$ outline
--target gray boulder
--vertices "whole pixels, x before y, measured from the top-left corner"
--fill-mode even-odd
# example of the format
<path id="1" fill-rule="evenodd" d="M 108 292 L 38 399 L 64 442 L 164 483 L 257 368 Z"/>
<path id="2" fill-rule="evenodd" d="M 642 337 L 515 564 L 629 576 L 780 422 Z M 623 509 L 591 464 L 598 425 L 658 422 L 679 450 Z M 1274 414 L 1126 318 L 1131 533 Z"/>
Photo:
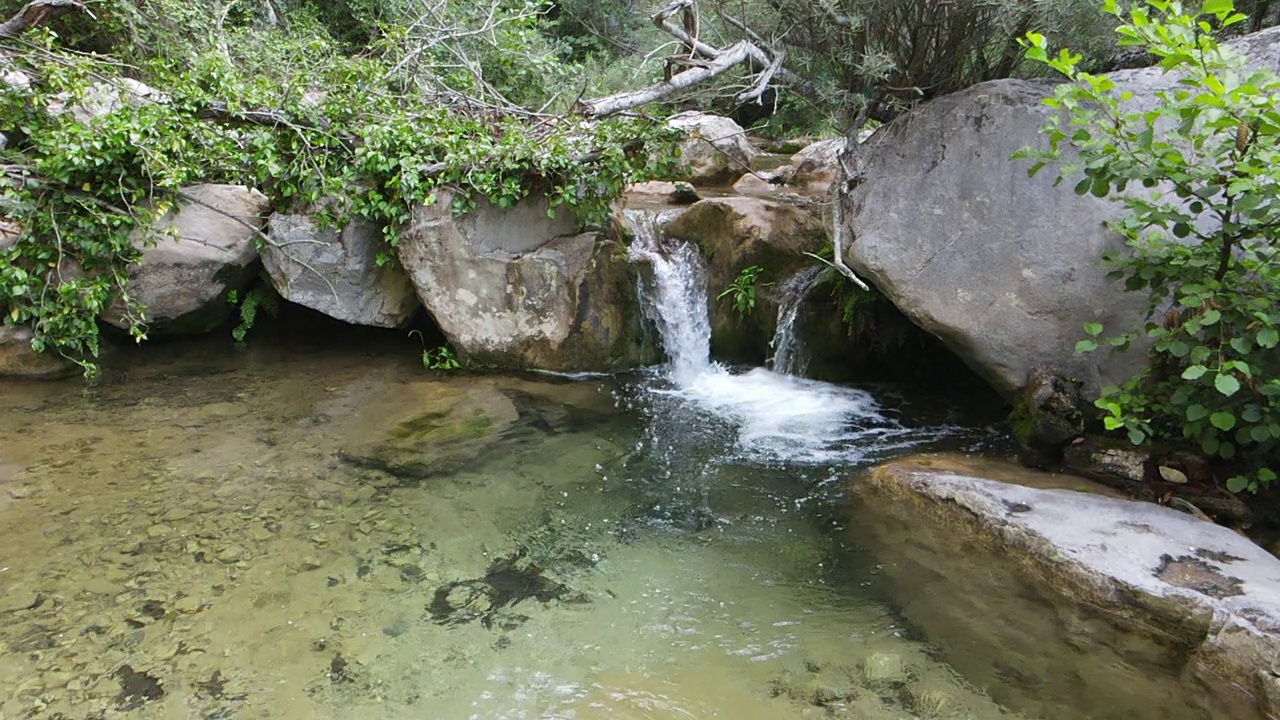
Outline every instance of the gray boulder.
<path id="1" fill-rule="evenodd" d="M 27 326 L 7 326 L 0 323 L 0 377 L 14 377 L 40 379 L 52 379 L 63 378 L 75 373 L 76 367 L 74 363 L 52 352 L 38 353 L 30 347 L 34 332 Z"/>
<path id="2" fill-rule="evenodd" d="M 681 162 L 688 173 L 690 181 L 697 185 L 730 185 L 750 169 L 752 162 L 760 152 L 747 139 L 745 130 L 731 119 L 715 115 L 693 111 L 673 115 L 668 121 L 670 125 L 685 133 L 686 139 L 681 146 Z"/>
<path id="3" fill-rule="evenodd" d="M 788 184 L 818 193 L 825 193 L 838 174 L 838 157 L 845 144 L 844 138 L 816 141 L 791 156 L 790 169 L 786 176 Z"/>
<path id="4" fill-rule="evenodd" d="M 401 268 L 392 261 L 379 266 L 377 259 L 379 251 L 386 248 L 381 227 L 368 222 L 352 221 L 340 230 L 333 228 L 319 228 L 308 214 L 275 214 L 270 217 L 268 234 L 272 242 L 262 248 L 263 263 L 274 287 L 284 299 L 352 324 L 392 328 L 402 327 L 408 323 L 419 306 L 412 284 Z"/>
<path id="5" fill-rule="evenodd" d="M 126 292 L 145 308 L 142 319 L 151 335 L 181 335 L 208 332 L 223 322 L 231 312 L 226 296 L 229 290 L 243 291 L 254 278 L 259 255 L 257 245 L 271 203 L 262 193 L 242 186 L 206 184 L 184 188 L 179 208 L 158 219 L 149 231 L 136 234 L 135 243 L 142 251 L 141 263 L 131 267 Z M 125 330 L 133 324 L 123 300 L 118 297 L 102 316 L 103 321 Z"/>
<path id="6" fill-rule="evenodd" d="M 1085 480 L 1019 469 L 1002 463 L 946 455 L 909 458 L 878 467 L 855 483 L 850 524 L 877 571 L 872 586 L 892 597 L 908 622 L 950 651 L 947 661 L 968 680 L 984 688 L 1002 705 L 1029 717 L 1106 717 L 1160 720 L 1196 720 L 1213 717 L 1259 720 L 1280 715 L 1280 561 L 1233 530 L 1160 506 L 1107 496 L 1110 491 Z M 1035 686 L 1034 700 L 1017 686 Z"/>
<path id="7" fill-rule="evenodd" d="M 636 294 L 636 270 L 626 260 L 625 247 L 596 233 L 577 233 L 577 220 L 567 208 L 561 208 L 549 219 L 546 197 L 530 198 L 505 211 L 483 201 L 475 210 L 458 218 L 451 212 L 451 195 L 444 193 L 435 204 L 417 207 L 399 245 L 399 256 L 422 302 L 458 353 L 472 362 L 503 367 L 537 368 L 561 371 L 610 371 L 636 367 L 653 358 L 642 333 L 642 317 Z"/>
<path id="8" fill-rule="evenodd" d="M 869 279 L 913 321 L 939 338 L 1006 397 L 1012 399 L 1034 365 L 1045 364 L 1056 373 L 1084 381 L 1086 395 L 1092 399 L 1102 385 L 1122 382 L 1142 367 L 1142 352 L 1075 354 L 1084 323 L 1101 322 L 1111 331 L 1126 331 L 1142 323 L 1146 299 L 1107 279 L 1100 257 L 1104 251 L 1125 249 L 1121 238 L 1106 227 L 1123 209 L 1111 200 L 1073 194 L 1071 182 L 1055 187 L 1052 167 L 1028 179 L 1029 161 L 1009 160 L 1020 149 L 1047 145 L 1039 130 L 1052 111 L 1040 102 L 1053 91 L 1051 83 L 1004 80 L 984 83 L 926 104 L 880 128 L 864 147 L 859 185 L 844 199 L 846 229 L 854 240 L 846 247 L 845 260 L 862 276 Z M 1132 91 L 1137 107 L 1154 102 L 1153 93 L 1176 80 L 1151 68 L 1113 73 L 1119 91 Z M 1280 30 L 1274 29 L 1241 39 L 1235 46 L 1261 65 L 1278 67 Z"/>

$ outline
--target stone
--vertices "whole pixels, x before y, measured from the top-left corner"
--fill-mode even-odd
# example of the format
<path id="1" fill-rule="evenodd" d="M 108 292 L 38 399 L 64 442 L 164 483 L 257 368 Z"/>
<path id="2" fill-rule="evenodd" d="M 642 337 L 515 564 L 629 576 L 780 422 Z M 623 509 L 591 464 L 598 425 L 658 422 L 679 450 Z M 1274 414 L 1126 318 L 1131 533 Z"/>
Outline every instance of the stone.
<path id="1" fill-rule="evenodd" d="M 66 92 L 55 95 L 46 110 L 55 115 L 68 112 L 81 124 L 91 125 L 99 118 L 117 111 L 125 107 L 137 107 L 147 104 L 168 102 L 168 96 L 155 88 L 132 78 L 119 77 L 108 81 L 97 82 L 87 88 L 80 98 L 75 98 Z"/>
<path id="2" fill-rule="evenodd" d="M 858 668 L 862 681 L 870 687 L 905 683 L 907 679 L 907 674 L 900 655 L 880 652 L 873 652 L 862 659 L 858 664 Z"/>
<path id="3" fill-rule="evenodd" d="M 636 293 L 637 269 L 628 262 L 623 245 L 598 233 L 577 233 L 577 220 L 568 208 L 561 207 L 551 219 L 546 197 L 531 197 L 505 211 L 483 201 L 474 211 L 458 217 L 451 211 L 452 198 L 446 191 L 435 204 L 417 206 L 399 244 L 399 255 L 420 299 L 455 350 L 465 360 L 490 366 L 568 371 L 614 371 L 637 367 L 655 359 L 653 349 L 645 339 L 643 316 Z"/>
<path id="4" fill-rule="evenodd" d="M 698 243 L 707 259 L 712 332 L 712 351 L 714 356 L 728 361 L 761 364 L 776 323 L 778 300 L 773 292 L 799 268 L 817 262 L 804 253 L 816 253 L 827 244 L 827 232 L 819 210 L 815 206 L 774 199 L 741 196 L 705 199 L 689 207 L 665 228 L 668 238 Z M 729 298 L 716 298 L 735 281 L 743 269 L 756 264 L 766 270 L 757 281 L 757 311 L 747 323 L 735 313 Z"/>
<path id="5" fill-rule="evenodd" d="M 1031 711 L 1016 684 L 1035 684 L 1037 701 L 1083 717 L 1103 706 L 1116 717 L 1158 717 L 1173 720 L 1214 717 L 1254 720 L 1275 717 L 1280 707 L 1280 678 L 1269 669 L 1280 651 L 1280 561 L 1230 529 L 1153 504 L 1130 501 L 1096 492 L 1086 481 L 956 456 L 916 456 L 880 465 L 854 482 L 848 524 L 877 570 L 872 590 L 897 598 L 901 615 L 935 643 L 966 650 L 948 655 L 948 663 L 1012 712 Z M 1022 484 L 991 480 L 993 474 Z M 1089 492 L 1064 489 L 1082 484 Z"/>
<path id="6" fill-rule="evenodd" d="M 405 327 L 420 306 L 413 287 L 403 270 L 394 262 L 378 262 L 379 252 L 390 252 L 379 225 L 354 219 L 340 229 L 318 227 L 309 214 L 276 214 L 270 217 L 268 234 L 272 241 L 262 249 L 262 261 L 273 286 L 284 299 L 351 324 L 390 328 Z"/>
<path id="7" fill-rule="evenodd" d="M 7 588 L 0 592 L 0 615 L 16 612 L 34 607 L 41 602 L 42 596 L 37 592 L 30 590 Z"/>
<path id="8" fill-rule="evenodd" d="M 749 173 L 742 176 L 732 187 L 735 192 L 743 194 L 763 194 L 776 193 L 781 189 L 779 184 L 772 182 L 777 177 L 771 173 Z"/>
<path id="9" fill-rule="evenodd" d="M 1063 449 L 1063 463 L 1070 471 L 1106 482 L 1119 480 L 1126 487 L 1134 488 L 1146 480 L 1146 467 L 1150 459 L 1150 453 L 1124 439 L 1089 436 L 1078 442 L 1070 444 Z"/>
<path id="10" fill-rule="evenodd" d="M 0 324 L 0 377 L 12 377 L 38 379 L 60 379 L 74 374 L 77 368 L 74 363 L 53 352 L 38 353 L 30 346 L 35 332 L 27 326 L 14 326 Z"/>
<path id="11" fill-rule="evenodd" d="M 748 140 L 744 129 L 731 119 L 715 115 L 690 110 L 668 118 L 669 125 L 683 132 L 686 138 L 681 147 L 681 163 L 692 183 L 696 185 L 729 185 L 748 171 L 759 152 Z"/>
<path id="12" fill-rule="evenodd" d="M 844 148 L 846 141 L 842 138 L 817 141 L 807 146 L 792 156 L 787 181 L 788 185 L 808 190 L 817 193 L 825 193 L 838 176 L 839 170 L 839 154 Z"/>
<path id="13" fill-rule="evenodd" d="M 127 288 L 129 295 L 144 306 L 144 323 L 150 335 L 180 335 L 205 333 L 223 323 L 232 312 L 227 293 L 232 290 L 243 292 L 256 275 L 258 255 L 257 245 L 270 205 L 268 198 L 256 190 L 234 185 L 202 184 L 182 189 L 180 207 L 158 219 L 149 231 L 137 233 L 134 242 L 142 251 L 141 263 L 131 267 Z M 101 317 L 116 328 L 127 329 L 134 324 L 123 301 L 117 298 Z"/>
<path id="14" fill-rule="evenodd" d="M 1023 461 L 1034 467 L 1047 467 L 1060 461 L 1065 447 L 1084 432 L 1084 415 L 1080 396 L 1082 383 L 1063 378 L 1042 365 L 1031 370 L 1011 413 L 1010 422 L 1022 452 Z"/>
<path id="15" fill-rule="evenodd" d="M 237 562 L 244 558 L 246 550 L 243 546 L 234 543 L 225 547 L 217 553 L 217 558 L 221 563 L 232 564 Z"/>
<path id="16" fill-rule="evenodd" d="M 647 181 L 628 186 L 625 192 L 625 196 L 630 199 L 651 200 L 666 202 L 687 204 L 695 202 L 701 199 L 692 185 L 683 182 Z"/>
<path id="17" fill-rule="evenodd" d="M 1187 475 L 1180 470 L 1162 465 L 1158 467 L 1158 471 L 1161 478 L 1167 482 L 1178 484 L 1185 484 L 1189 481 Z"/>
<path id="18" fill-rule="evenodd" d="M 1144 295 L 1124 292 L 1122 283 L 1110 281 L 1100 256 L 1106 251 L 1125 251 L 1124 242 L 1106 226 L 1124 211 L 1113 200 L 1074 194 L 1070 180 L 1056 187 L 1053 167 L 1027 178 L 1031 160 L 1010 161 L 1012 154 L 1026 147 L 1047 147 L 1047 140 L 1039 131 L 1054 111 L 1040 102 L 1054 90 L 1049 81 L 1000 80 L 983 83 L 925 104 L 881 127 L 862 148 L 858 184 L 845 198 L 845 226 L 852 241 L 844 251 L 847 263 L 884 293 L 917 324 L 940 338 L 1000 393 L 1012 401 L 1033 367 L 1042 363 L 1058 374 L 1083 381 L 1087 401 L 1097 398 L 1101 386 L 1121 384 L 1142 367 L 1145 358 L 1141 346 L 1126 352 L 1075 353 L 1075 343 L 1084 337 L 1083 324 L 1097 322 L 1116 334 L 1140 327 L 1146 312 Z M 1136 109 L 1155 102 L 1154 92 L 1177 82 L 1156 68 L 1111 72 L 1117 92 L 1133 92 Z M 1280 29 L 1270 29 L 1231 43 L 1261 66 L 1280 69 Z"/>

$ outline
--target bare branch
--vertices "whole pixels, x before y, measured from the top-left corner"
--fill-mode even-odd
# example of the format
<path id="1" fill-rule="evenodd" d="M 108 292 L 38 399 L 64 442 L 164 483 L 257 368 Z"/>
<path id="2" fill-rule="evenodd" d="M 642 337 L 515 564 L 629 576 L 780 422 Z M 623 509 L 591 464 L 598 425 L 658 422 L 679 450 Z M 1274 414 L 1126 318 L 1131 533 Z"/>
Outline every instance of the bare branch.
<path id="1" fill-rule="evenodd" d="M 582 103 L 581 111 L 584 116 L 597 118 L 615 114 L 649 103 L 695 85 L 723 73 L 748 59 L 750 43 L 738 42 L 702 67 L 695 67 L 675 75 L 667 80 L 636 91 L 629 91 Z"/>
<path id="2" fill-rule="evenodd" d="M 28 3 L 11 18 L 0 25 L 0 39 L 15 39 L 31 29 L 46 23 L 51 19 L 68 12 L 81 12 L 92 15 L 80 0 L 33 0 Z"/>

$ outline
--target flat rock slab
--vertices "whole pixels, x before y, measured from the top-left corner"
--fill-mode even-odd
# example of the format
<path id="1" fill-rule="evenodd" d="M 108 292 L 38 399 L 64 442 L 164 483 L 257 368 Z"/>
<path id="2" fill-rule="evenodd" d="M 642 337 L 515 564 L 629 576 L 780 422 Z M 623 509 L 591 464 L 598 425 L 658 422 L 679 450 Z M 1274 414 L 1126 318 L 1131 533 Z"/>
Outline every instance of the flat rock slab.
<path id="1" fill-rule="evenodd" d="M 851 528 L 857 543 L 867 545 L 881 577 L 873 583 L 888 593 L 910 621 L 946 648 L 960 648 L 948 662 L 1008 707 L 1040 717 L 1191 718 L 1276 718 L 1280 712 L 1280 561 L 1236 532 L 1163 507 L 1106 496 L 1088 481 L 1018 469 L 1004 464 L 975 465 L 947 456 L 919 456 L 881 465 L 854 484 Z M 1056 485 L 1088 490 L 1044 489 Z M 992 474 L 1019 484 L 988 479 Z"/>

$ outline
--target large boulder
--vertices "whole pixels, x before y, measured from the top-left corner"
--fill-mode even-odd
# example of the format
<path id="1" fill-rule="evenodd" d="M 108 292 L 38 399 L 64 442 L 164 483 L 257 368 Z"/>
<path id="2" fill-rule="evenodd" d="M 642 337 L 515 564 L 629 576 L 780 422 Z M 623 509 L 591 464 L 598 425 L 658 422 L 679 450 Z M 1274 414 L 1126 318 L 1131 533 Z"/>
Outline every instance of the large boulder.
<path id="1" fill-rule="evenodd" d="M 259 191 L 236 185 L 204 184 L 182 189 L 179 207 L 158 219 L 148 231 L 137 233 L 135 243 L 142 251 L 141 262 L 131 267 L 126 292 L 144 307 L 144 321 L 150 334 L 184 335 L 208 332 L 226 320 L 231 310 L 226 298 L 230 290 L 244 291 L 255 275 L 259 255 L 257 246 L 270 206 L 269 200 Z M 118 298 L 104 313 L 101 320 L 126 330 L 132 325 L 123 300 Z"/>
<path id="2" fill-rule="evenodd" d="M 597 233 L 577 233 L 577 221 L 567 208 L 561 208 L 549 219 L 547 198 L 535 196 L 505 210 L 482 201 L 474 211 L 455 217 L 449 193 L 443 193 L 436 204 L 417 206 L 399 244 L 399 256 L 421 300 L 455 349 L 465 358 L 480 364 L 565 371 L 612 371 L 640 366 L 653 357 L 644 340 L 642 315 L 636 296 L 636 269 L 627 262 L 624 246 Z"/>
<path id="3" fill-rule="evenodd" d="M 273 286 L 284 299 L 352 324 L 392 328 L 402 327 L 408 323 L 419 306 L 412 284 L 402 269 L 393 262 L 378 263 L 378 253 L 387 248 L 381 227 L 376 224 L 353 220 L 340 229 L 319 227 L 308 214 L 278 214 L 271 215 L 268 226 L 269 243 L 262 248 L 262 260 Z"/>
<path id="4" fill-rule="evenodd" d="M 748 140 L 744 129 L 732 120 L 724 117 L 693 111 L 673 115 L 668 121 L 671 126 L 685 133 L 686 139 L 681 146 L 681 162 L 693 183 L 699 185 L 729 185 L 751 169 L 751 164 L 759 152 Z"/>
<path id="5" fill-rule="evenodd" d="M 778 302 L 776 292 L 784 281 L 800 268 L 816 262 L 805 253 L 817 253 L 827 242 L 827 233 L 820 209 L 815 205 L 746 196 L 706 199 L 692 205 L 669 224 L 665 231 L 669 238 L 697 243 L 707 259 L 712 325 L 712 352 L 716 357 L 737 362 L 762 363 L 776 325 Z M 732 285 L 742 271 L 752 265 L 765 269 L 756 282 L 757 307 L 751 318 L 742 318 L 733 310 L 730 297 L 717 298 Z"/>
<path id="6" fill-rule="evenodd" d="M 38 353 L 32 349 L 31 343 L 34 333 L 28 326 L 7 326 L 0 323 L 0 377 L 14 377 L 44 379 L 53 379 L 67 377 L 75 372 L 76 368 L 74 363 L 52 352 Z"/>
<path id="7" fill-rule="evenodd" d="M 846 227 L 854 241 L 846 249 L 846 261 L 881 290 L 913 321 L 937 336 L 1010 400 L 1024 384 L 1031 368 L 1042 363 L 1058 374 L 1084 381 L 1086 394 L 1094 397 L 1101 386 L 1124 381 L 1142 366 L 1142 352 L 1077 354 L 1073 349 L 1088 322 L 1100 322 L 1113 331 L 1129 330 L 1142 322 L 1146 299 L 1107 279 L 1100 257 L 1104 251 L 1125 249 L 1121 238 L 1106 226 L 1123 211 L 1113 200 L 1074 195 L 1071 181 L 1055 187 L 1052 168 L 1028 179 L 1029 161 L 1010 161 L 1012 154 L 1026 147 L 1047 146 L 1039 130 L 1053 111 L 1041 103 L 1052 91 L 1052 83 L 1003 80 L 984 83 L 924 105 L 880 128 L 864 147 L 859 185 L 845 198 Z M 1112 73 L 1118 91 L 1131 92 L 1137 108 L 1154 102 L 1154 91 L 1172 86 L 1176 79 L 1151 68 Z M 1258 64 L 1275 68 L 1280 59 L 1278 28 L 1239 40 L 1236 45 Z"/>
<path id="8" fill-rule="evenodd" d="M 860 547 L 867 548 L 871 587 L 892 599 L 907 621 L 948 652 L 949 664 L 1003 705 L 1031 717 L 1104 717 L 1170 720 L 1195 720 L 1210 717 L 1256 720 L 1280 717 L 1280 561 L 1234 531 L 1160 506 L 1107 496 L 1108 490 L 1081 480 L 953 456 L 929 456 L 900 460 L 878 467 L 855 483 L 850 523 Z M 1018 686 L 1035 688 L 1033 699 Z"/>

